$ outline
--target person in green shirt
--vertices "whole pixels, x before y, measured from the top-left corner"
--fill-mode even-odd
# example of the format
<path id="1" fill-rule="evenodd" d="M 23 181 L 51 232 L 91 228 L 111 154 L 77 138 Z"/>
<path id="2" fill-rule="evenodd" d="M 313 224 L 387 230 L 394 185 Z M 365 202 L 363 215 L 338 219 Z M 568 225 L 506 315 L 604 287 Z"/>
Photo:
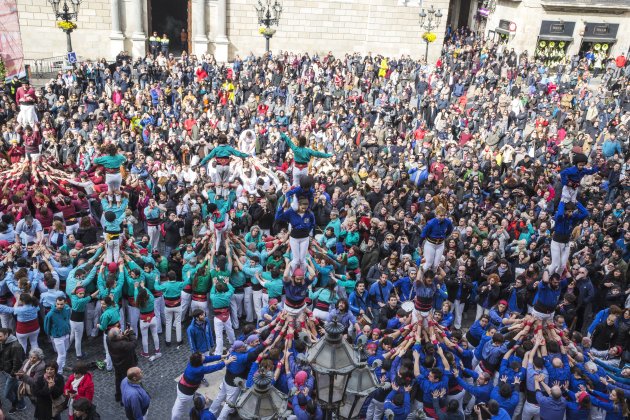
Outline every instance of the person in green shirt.
<path id="1" fill-rule="evenodd" d="M 113 369 L 112 360 L 109 353 L 107 343 L 107 332 L 114 327 L 120 327 L 121 323 L 121 312 L 117 302 L 120 298 L 122 291 L 122 285 L 124 279 L 122 259 L 118 265 L 118 279 L 117 284 L 113 284 L 112 278 L 115 278 L 115 274 L 111 269 L 106 282 L 107 294 L 103 295 L 104 290 L 100 292 L 103 297 L 101 304 L 102 311 L 97 328 L 104 332 L 103 337 L 103 341 L 106 354 L 106 367 L 109 372 Z M 98 274 L 103 274 L 105 267 L 103 266 Z M 108 292 L 113 289 L 114 294 Z"/>
<path id="2" fill-rule="evenodd" d="M 309 290 L 309 297 L 313 303 L 313 316 L 323 322 L 327 322 L 328 320 L 329 311 L 336 303 L 339 297 L 336 291 L 337 284 L 335 280 L 331 279 L 326 287 L 320 288 L 316 291 Z"/>
<path id="3" fill-rule="evenodd" d="M 210 268 L 209 260 L 207 256 L 195 271 L 195 272 L 191 277 L 191 294 L 192 298 L 190 311 L 197 309 L 203 310 L 207 317 L 209 316 L 208 299 L 208 295 L 211 287 L 212 271 Z"/>
<path id="4" fill-rule="evenodd" d="M 142 334 L 142 349 L 141 356 L 148 358 L 152 361 L 162 356 L 159 344 L 159 337 L 157 331 L 157 318 L 154 311 L 154 296 L 145 286 L 144 282 L 134 282 L 134 300 L 140 312 L 140 321 L 139 319 L 140 330 Z M 149 331 L 153 339 L 155 353 L 152 357 L 148 351 Z"/>
<path id="5" fill-rule="evenodd" d="M 285 133 L 281 133 L 282 138 L 291 149 L 293 151 L 294 159 L 294 165 L 292 171 L 292 186 L 299 186 L 301 177 L 308 175 L 308 165 L 312 157 L 323 158 L 328 158 L 332 156 L 331 154 L 320 152 L 306 147 L 307 141 L 306 137 L 303 135 L 299 135 L 297 139 L 298 143 L 297 146 Z"/>
<path id="6" fill-rule="evenodd" d="M 230 283 L 225 284 L 215 279 L 210 294 L 210 298 L 214 312 L 214 331 L 216 339 L 216 345 L 214 354 L 221 356 L 223 353 L 223 332 L 226 331 L 230 345 L 234 343 L 235 339 L 235 335 L 230 318 L 230 312 L 229 310 L 231 298 L 234 292 L 234 288 Z"/>
<path id="7" fill-rule="evenodd" d="M 176 271 L 170 270 L 167 274 L 167 281 L 163 283 L 157 282 L 155 285 L 155 290 L 163 292 L 165 304 L 165 317 L 166 323 L 165 327 L 166 335 L 165 339 L 167 347 L 171 345 L 171 337 L 173 325 L 175 325 L 177 344 L 182 345 L 182 328 L 181 323 L 182 317 L 181 294 L 182 290 L 190 283 L 190 276 L 183 281 L 178 281 Z"/>
<path id="8" fill-rule="evenodd" d="M 202 160 L 198 166 L 202 166 L 211 159 L 215 158 L 216 163 L 214 180 L 216 192 L 217 195 L 226 197 L 229 193 L 230 161 L 232 156 L 243 158 L 247 158 L 251 155 L 239 151 L 227 144 L 228 139 L 225 134 L 220 134 L 218 137 L 218 145 L 207 155 Z"/>
<path id="9" fill-rule="evenodd" d="M 84 331 L 86 307 L 89 302 L 97 298 L 99 294 L 98 289 L 91 294 L 86 296 L 86 290 L 83 284 L 82 286 L 77 286 L 74 291 L 70 296 L 71 303 L 70 326 L 70 333 L 69 346 L 74 341 L 76 356 L 78 360 L 83 360 L 82 349 L 82 339 Z"/>
<path id="10" fill-rule="evenodd" d="M 94 164 L 103 166 L 105 168 L 106 176 L 105 180 L 108 187 L 108 195 L 115 195 L 117 203 L 121 201 L 120 189 L 122 182 L 122 177 L 120 172 L 120 168 L 127 160 L 125 156 L 118 153 L 118 148 L 116 144 L 112 143 L 108 143 L 103 148 L 104 155 L 93 160 Z"/>

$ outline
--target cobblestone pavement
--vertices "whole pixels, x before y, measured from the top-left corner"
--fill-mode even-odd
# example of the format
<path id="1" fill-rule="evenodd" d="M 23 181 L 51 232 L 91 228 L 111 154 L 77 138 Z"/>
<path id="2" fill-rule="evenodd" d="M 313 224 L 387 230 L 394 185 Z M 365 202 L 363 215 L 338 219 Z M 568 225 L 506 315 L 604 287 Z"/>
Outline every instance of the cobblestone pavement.
<path id="1" fill-rule="evenodd" d="M 170 419 L 171 410 L 176 397 L 176 380 L 182 373 L 186 365 L 189 354 L 189 348 L 184 336 L 184 343 L 181 347 L 173 346 L 167 348 L 164 344 L 164 338 L 160 337 L 162 357 L 154 362 L 139 356 L 139 365 L 144 373 L 143 383 L 151 398 L 151 403 L 148 415 L 148 420 L 165 420 Z M 110 420 L 125 419 L 124 409 L 114 399 L 114 373 L 103 370 L 92 370 L 95 387 L 95 395 L 94 402 L 101 417 Z M 104 353 L 101 336 L 95 339 L 84 340 L 83 347 L 84 354 L 87 354 L 86 362 L 90 362 L 104 359 Z M 2 403 L 7 419 L 24 420 L 33 418 L 34 406 L 27 400 L 27 409 L 14 415 L 7 415 L 10 404 L 6 399 L 2 398 Z M 207 377 L 210 387 L 200 390 L 213 398 L 217 392 L 223 377 L 223 370 Z M 48 359 L 57 358 L 50 344 L 44 343 L 40 334 L 40 343 Z M 67 366 L 72 366 L 76 361 L 73 345 L 68 354 Z M 0 395 L 3 395 L 5 375 L 0 380 Z M 63 376 L 67 379 L 71 372 L 67 369 Z M 67 419 L 66 411 L 61 418 Z M 140 344 L 136 352 L 142 351 Z"/>

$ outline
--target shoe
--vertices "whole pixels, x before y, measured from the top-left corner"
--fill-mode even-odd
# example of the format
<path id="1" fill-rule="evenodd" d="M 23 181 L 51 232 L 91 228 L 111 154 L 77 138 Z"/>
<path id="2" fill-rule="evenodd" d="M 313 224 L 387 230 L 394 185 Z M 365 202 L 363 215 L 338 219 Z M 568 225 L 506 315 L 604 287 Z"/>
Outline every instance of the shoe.
<path id="1" fill-rule="evenodd" d="M 169 342 L 165 342 L 166 346 L 169 347 L 171 346 L 171 343 Z"/>
<path id="2" fill-rule="evenodd" d="M 9 411 L 8 410 L 8 414 L 16 414 L 18 410 L 17 409 L 16 407 L 11 407 Z"/>
<path id="3" fill-rule="evenodd" d="M 86 356 L 84 355 L 79 355 L 81 356 L 76 356 L 76 359 L 79 361 L 85 360 Z"/>
<path id="4" fill-rule="evenodd" d="M 158 352 L 157 352 L 148 359 L 152 362 L 162 357 L 162 353 Z"/>
<path id="5" fill-rule="evenodd" d="M 26 410 L 27 406 L 26 408 L 26 405 L 25 405 L 21 407 L 17 407 L 17 411 L 21 412 Z"/>
<path id="6" fill-rule="evenodd" d="M 148 358 L 150 357 L 150 354 L 149 353 L 142 352 L 139 354 L 143 357 Z"/>
<path id="7" fill-rule="evenodd" d="M 179 347 L 183 345 L 183 340 L 178 342 L 177 343 L 178 348 Z"/>
<path id="8" fill-rule="evenodd" d="M 202 382 L 202 384 L 206 387 L 210 386 L 209 385 L 208 381 L 204 378 L 203 378 L 201 382 Z"/>

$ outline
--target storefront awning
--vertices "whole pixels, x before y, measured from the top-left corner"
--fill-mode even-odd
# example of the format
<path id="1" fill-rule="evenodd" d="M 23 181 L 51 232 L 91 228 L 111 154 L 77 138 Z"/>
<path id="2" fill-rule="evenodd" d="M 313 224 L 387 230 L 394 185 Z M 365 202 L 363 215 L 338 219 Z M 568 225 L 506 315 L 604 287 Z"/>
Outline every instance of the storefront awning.
<path id="1" fill-rule="evenodd" d="M 497 27 L 495 30 L 495 32 L 502 34 L 509 35 L 511 31 L 507 30 Z"/>
<path id="2" fill-rule="evenodd" d="M 614 43 L 618 40 L 616 38 L 612 38 L 608 37 L 609 38 L 601 37 L 589 37 L 585 36 L 582 40 L 583 42 L 602 43 Z"/>
<path id="3" fill-rule="evenodd" d="M 538 36 L 539 40 L 558 41 L 566 41 L 571 42 L 575 39 L 572 38 L 574 37 L 561 35 L 542 34 Z"/>

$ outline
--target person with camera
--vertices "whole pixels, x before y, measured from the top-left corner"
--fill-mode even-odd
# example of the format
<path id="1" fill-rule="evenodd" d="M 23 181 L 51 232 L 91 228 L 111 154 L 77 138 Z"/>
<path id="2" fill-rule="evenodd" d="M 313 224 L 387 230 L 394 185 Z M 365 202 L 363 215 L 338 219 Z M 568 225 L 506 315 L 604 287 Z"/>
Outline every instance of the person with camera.
<path id="1" fill-rule="evenodd" d="M 138 343 L 136 336 L 132 329 L 127 325 L 124 331 L 117 327 L 111 328 L 107 334 L 107 345 L 114 369 L 115 377 L 115 401 L 122 403 L 121 382 L 127 375 L 127 371 L 131 368 L 137 366 L 138 360 L 136 350 Z"/>

